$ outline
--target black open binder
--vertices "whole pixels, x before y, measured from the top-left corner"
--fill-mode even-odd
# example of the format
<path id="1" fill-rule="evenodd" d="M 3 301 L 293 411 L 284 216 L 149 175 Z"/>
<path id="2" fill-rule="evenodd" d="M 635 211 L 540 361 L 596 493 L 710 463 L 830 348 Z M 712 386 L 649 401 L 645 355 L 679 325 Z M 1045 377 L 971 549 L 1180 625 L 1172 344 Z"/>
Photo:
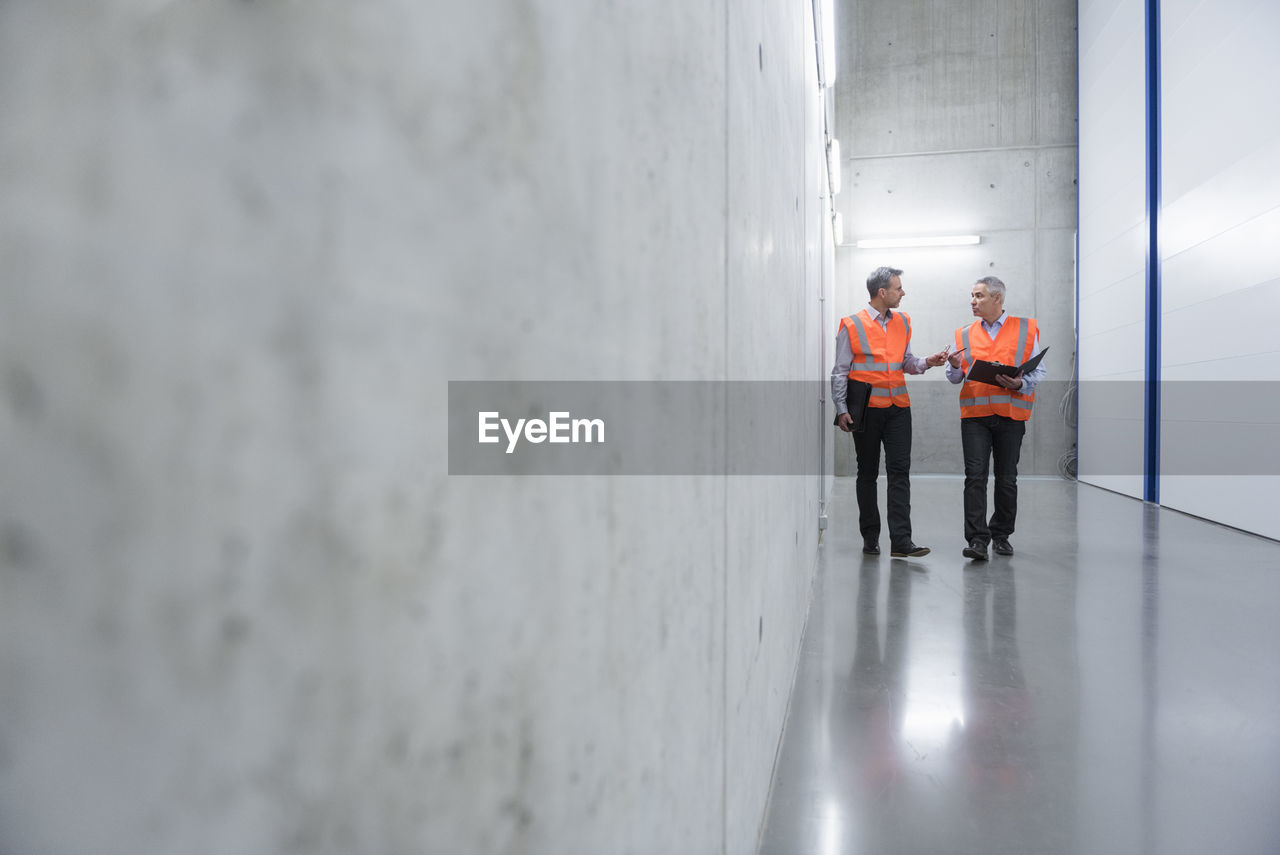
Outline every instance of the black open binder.
<path id="1" fill-rule="evenodd" d="M 996 380 L 997 375 L 1015 376 L 1034 370 L 1038 365 L 1049 348 L 1047 347 L 1018 367 L 996 362 L 981 360 L 975 360 L 966 376 L 967 380 L 999 386 Z"/>

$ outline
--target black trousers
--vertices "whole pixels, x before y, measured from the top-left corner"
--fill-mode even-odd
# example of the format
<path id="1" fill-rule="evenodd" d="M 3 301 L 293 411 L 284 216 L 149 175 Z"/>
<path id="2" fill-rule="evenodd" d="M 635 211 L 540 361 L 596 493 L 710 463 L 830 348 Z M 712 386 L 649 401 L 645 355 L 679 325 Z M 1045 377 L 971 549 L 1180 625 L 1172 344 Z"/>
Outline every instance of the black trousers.
<path id="1" fill-rule="evenodd" d="M 992 415 L 961 419 L 961 427 L 965 474 L 963 499 L 964 509 L 964 530 L 966 542 L 977 540 L 985 544 L 996 538 L 1008 538 L 1014 533 L 1017 510 L 1017 466 L 1026 423 L 1003 416 Z M 987 490 L 989 467 L 994 460 L 994 511 L 987 520 Z"/>
<path id="2" fill-rule="evenodd" d="M 877 482 L 880 469 L 881 449 L 883 445 L 887 480 L 887 513 L 891 549 L 907 548 L 912 542 L 910 507 L 911 411 L 909 407 L 890 406 L 886 408 L 868 407 L 865 413 L 863 430 L 853 434 L 857 459 L 856 494 L 859 510 L 859 527 L 864 540 L 878 541 L 881 529 L 881 518 L 878 505 Z"/>

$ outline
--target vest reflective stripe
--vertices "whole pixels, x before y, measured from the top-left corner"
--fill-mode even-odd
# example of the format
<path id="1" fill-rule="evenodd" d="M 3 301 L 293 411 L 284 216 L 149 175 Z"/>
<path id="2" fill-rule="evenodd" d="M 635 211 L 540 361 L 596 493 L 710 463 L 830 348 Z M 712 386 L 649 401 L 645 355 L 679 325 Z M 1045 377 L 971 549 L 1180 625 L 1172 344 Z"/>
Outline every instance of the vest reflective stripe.
<path id="1" fill-rule="evenodd" d="M 1036 319 L 1007 316 L 994 342 L 983 328 L 980 319 L 967 327 L 956 330 L 956 347 L 963 348 L 962 367 L 967 374 L 974 360 L 980 359 L 1014 365 L 1021 364 L 1031 357 L 1038 330 Z M 1000 415 L 1020 421 L 1029 420 L 1034 400 L 1034 394 L 1026 395 L 984 383 L 971 382 L 966 380 L 961 387 L 959 399 L 962 419 L 994 415 Z"/>
<path id="2" fill-rule="evenodd" d="M 862 318 L 858 315 L 854 315 L 849 318 L 856 330 L 860 347 L 857 352 L 867 356 L 872 353 L 868 340 L 866 329 L 863 323 Z"/>
<path id="3" fill-rule="evenodd" d="M 866 309 L 843 319 L 842 325 L 846 330 L 853 355 L 848 378 L 869 383 L 873 386 L 868 406 L 884 408 L 893 405 L 905 407 L 910 405 L 903 370 L 903 361 L 910 336 L 910 319 L 902 312 L 893 312 L 885 329 L 872 319 Z"/>
<path id="4" fill-rule="evenodd" d="M 905 386 L 895 387 L 891 389 L 873 388 L 870 393 L 871 397 L 890 398 L 894 395 L 907 395 L 907 387 Z"/>
<path id="5" fill-rule="evenodd" d="M 1020 409 L 1024 409 L 1029 413 L 1032 408 L 1032 402 L 1025 400 L 1016 400 L 1007 395 L 995 395 L 986 397 L 966 398 L 962 397 L 960 400 L 961 407 L 988 406 L 994 403 L 1005 404 Z"/>

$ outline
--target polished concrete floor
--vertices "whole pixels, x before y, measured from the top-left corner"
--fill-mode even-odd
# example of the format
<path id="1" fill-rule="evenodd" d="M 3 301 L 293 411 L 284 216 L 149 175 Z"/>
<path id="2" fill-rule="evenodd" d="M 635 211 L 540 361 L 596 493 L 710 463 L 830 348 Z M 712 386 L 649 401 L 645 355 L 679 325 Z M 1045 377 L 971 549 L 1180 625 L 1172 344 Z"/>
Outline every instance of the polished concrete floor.
<path id="1" fill-rule="evenodd" d="M 766 855 L 1013 853 L 1277 855 L 1280 851 L 1280 544 L 1060 478 L 1021 479 L 1015 556 L 974 563 L 962 558 L 961 478 L 916 476 L 913 480 L 913 536 L 933 554 L 909 560 L 861 555 L 851 478 L 837 478 L 788 718 L 778 757 L 761 850 Z"/>

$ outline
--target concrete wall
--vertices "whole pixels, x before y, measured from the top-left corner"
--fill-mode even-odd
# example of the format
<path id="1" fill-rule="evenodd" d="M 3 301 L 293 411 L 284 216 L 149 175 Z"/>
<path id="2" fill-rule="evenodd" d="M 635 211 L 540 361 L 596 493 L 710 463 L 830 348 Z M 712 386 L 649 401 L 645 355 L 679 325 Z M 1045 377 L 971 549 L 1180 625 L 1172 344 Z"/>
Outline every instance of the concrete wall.
<path id="1" fill-rule="evenodd" d="M 838 198 L 847 244 L 864 237 L 979 233 L 979 246 L 884 251 L 844 247 L 837 252 L 836 313 L 844 316 L 865 306 L 867 272 L 883 264 L 905 269 L 903 308 L 913 319 L 913 351 L 919 355 L 935 352 L 953 339 L 954 329 L 972 322 L 967 296 L 976 278 L 994 274 L 1006 282 L 1008 311 L 1039 318 L 1050 382 L 1041 389 L 1023 450 L 1020 473 L 1058 475 L 1060 458 L 1073 447 L 1074 431 L 1058 410 L 1074 368 L 1074 234 L 1076 226 L 1076 3 L 1072 0 L 1019 0 L 1015 2 L 914 0 L 900 3 L 842 0 L 839 17 L 842 70 L 836 88 L 837 135 L 842 145 L 844 190 Z M 913 404 L 913 472 L 955 473 L 962 472 L 957 391 L 937 368 L 908 382 Z M 852 474 L 856 469 L 851 442 L 838 443 L 837 473 Z"/>
<path id="2" fill-rule="evenodd" d="M 604 5 L 575 2 L 429 7 L 407 2 L 96 3 L 72 0 L 0 5 L 0 384 L 0 851 L 7 853 L 738 853 L 752 851 L 761 820 L 812 579 L 823 478 L 817 473 L 787 477 L 449 477 L 446 396 L 448 380 L 812 380 L 825 375 L 823 293 L 829 271 L 823 138 L 811 10 L 798 3 Z M 792 415 L 792 441 L 820 461 L 829 417 L 819 401 Z"/>

